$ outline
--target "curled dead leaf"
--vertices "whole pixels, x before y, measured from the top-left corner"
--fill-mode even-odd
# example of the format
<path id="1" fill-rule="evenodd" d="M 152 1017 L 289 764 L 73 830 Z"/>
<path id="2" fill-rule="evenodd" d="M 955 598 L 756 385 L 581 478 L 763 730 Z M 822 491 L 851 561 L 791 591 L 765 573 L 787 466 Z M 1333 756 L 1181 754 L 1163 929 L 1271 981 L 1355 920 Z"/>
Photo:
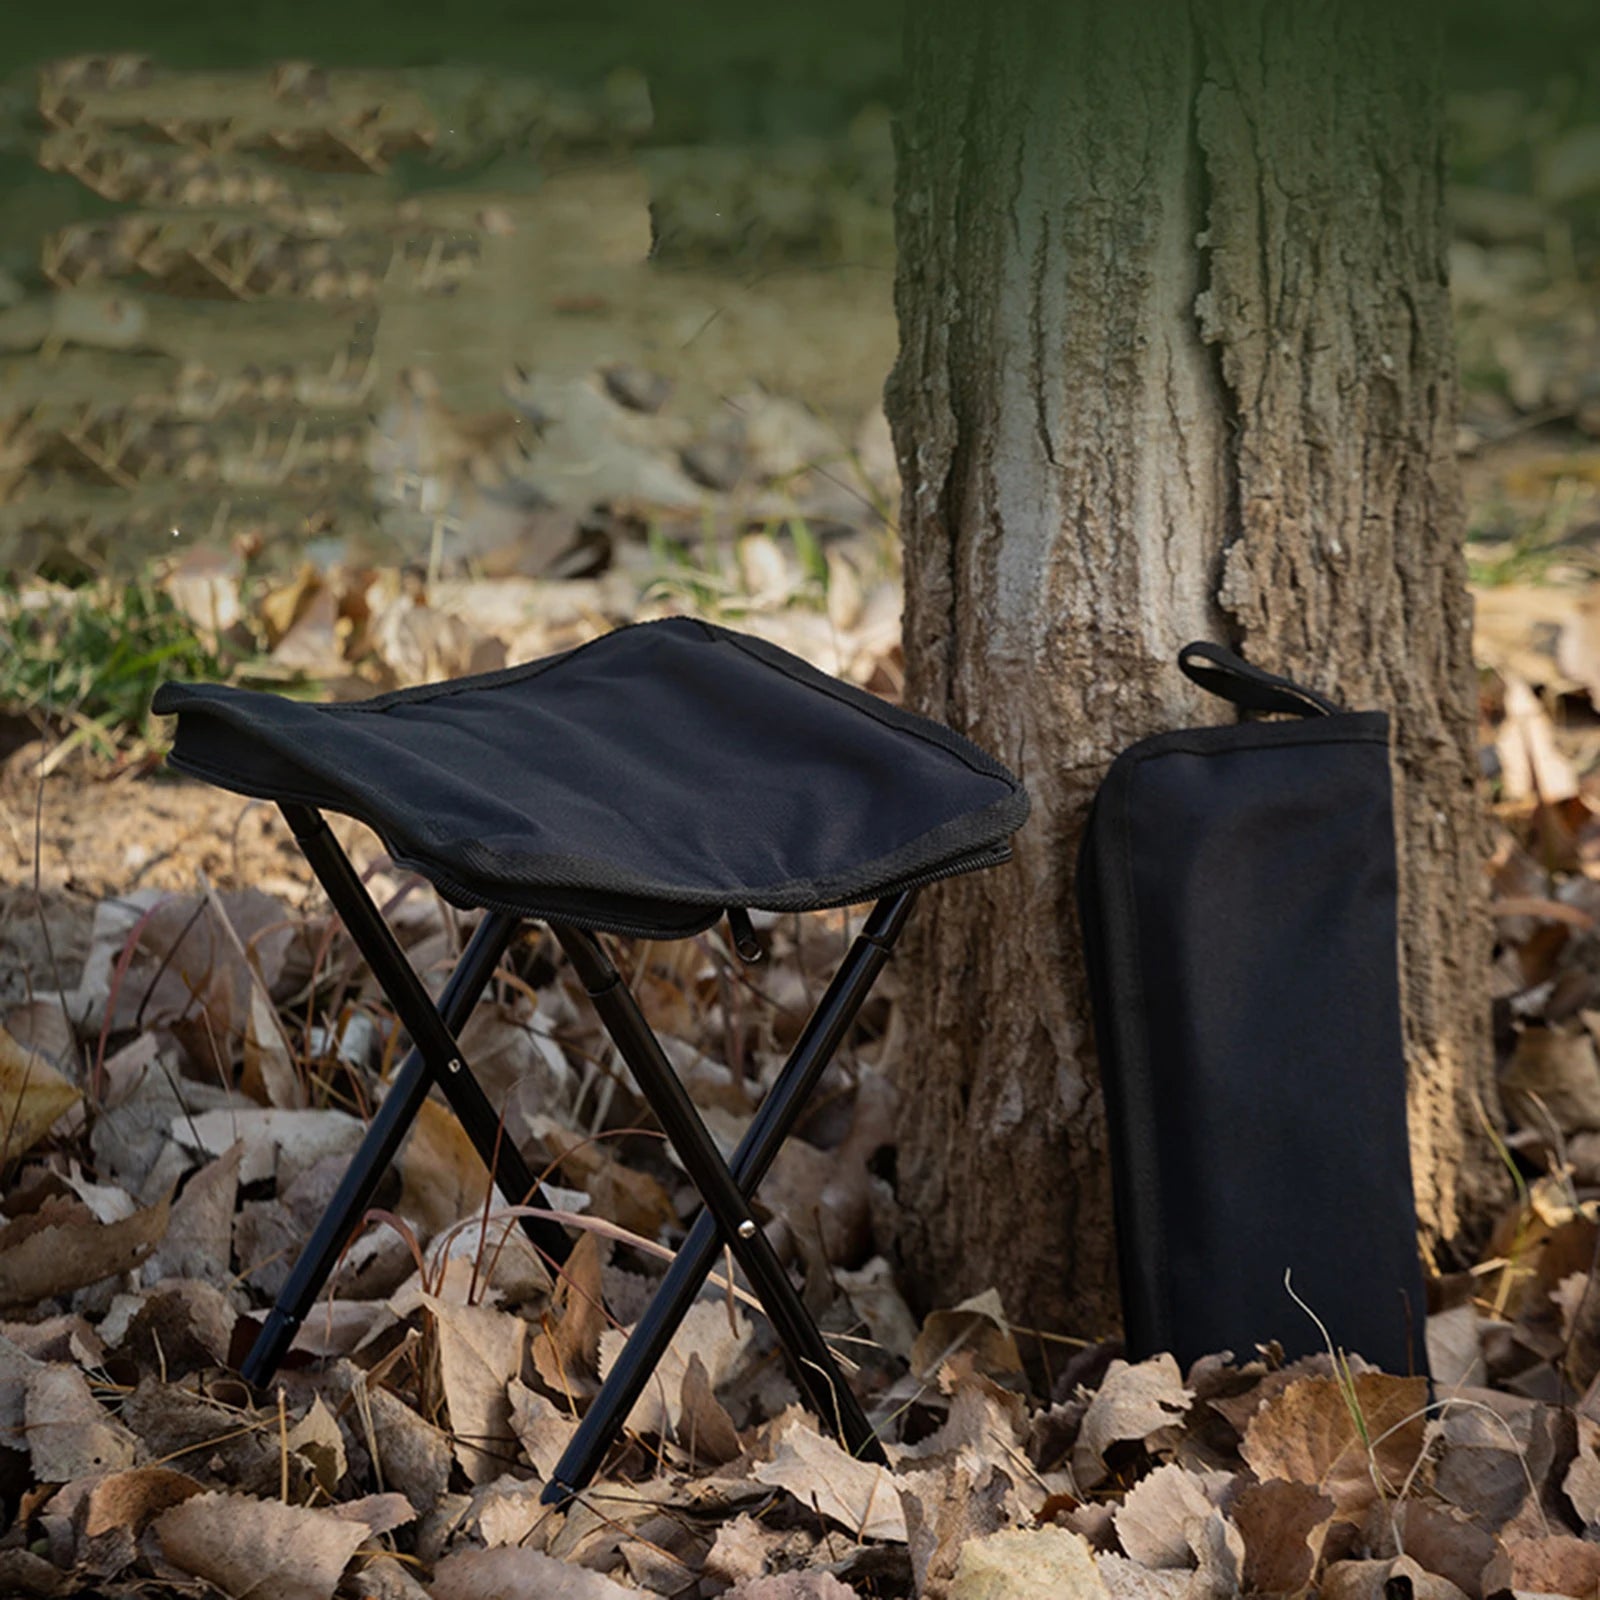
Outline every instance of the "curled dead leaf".
<path id="1" fill-rule="evenodd" d="M 739 1455 L 742 1447 L 733 1421 L 716 1397 L 704 1363 L 698 1353 L 691 1353 L 686 1367 L 680 1394 L 680 1440 L 695 1461 L 719 1465 L 731 1461 Z"/>
<path id="2" fill-rule="evenodd" d="M 1468 1600 L 1463 1591 L 1450 1581 L 1431 1572 L 1409 1557 L 1400 1556 L 1392 1559 L 1367 1560 L 1351 1559 L 1331 1563 L 1323 1577 L 1320 1589 L 1321 1600 L 1389 1600 L 1398 1595 L 1414 1600 Z"/>
<path id="3" fill-rule="evenodd" d="M 40 1211 L 19 1217 L 0 1231 L 0 1306 L 33 1304 L 90 1285 L 139 1265 L 165 1234 L 169 1213 L 167 1201 L 112 1223 L 99 1223 L 86 1208 L 74 1201 L 47 1201 Z"/>
<path id="4" fill-rule="evenodd" d="M 81 1098 L 80 1091 L 57 1071 L 41 1054 L 23 1047 L 6 1031 L 0 1028 L 0 1165 L 14 1161 L 30 1149 L 48 1132 L 55 1122 Z"/>
<path id="5" fill-rule="evenodd" d="M 593 1391 L 592 1378 L 599 1360 L 601 1336 L 607 1324 L 601 1272 L 610 1246 L 600 1235 L 587 1229 L 581 1233 L 559 1275 L 554 1297 L 554 1318 L 533 1337 L 532 1356 L 535 1368 L 547 1386 L 565 1395 L 583 1395 Z"/>
<path id="6" fill-rule="evenodd" d="M 1197 1473 L 1170 1462 L 1136 1483 L 1115 1515 L 1115 1528 L 1123 1550 L 1132 1559 L 1150 1569 L 1189 1569 L 1197 1555 L 1190 1533 L 1191 1525 L 1204 1523 L 1219 1504 L 1234 1476 L 1221 1472 Z"/>
<path id="7" fill-rule="evenodd" d="M 970 1351 L 979 1370 L 1002 1377 L 1022 1372 L 1022 1360 L 997 1290 L 991 1288 L 951 1309 L 930 1313 L 911 1350 L 911 1369 L 919 1376 L 927 1376 L 958 1350 Z"/>
<path id="8" fill-rule="evenodd" d="M 1180 1422 L 1194 1396 L 1184 1387 L 1176 1362 L 1170 1354 L 1163 1353 L 1132 1366 L 1121 1359 L 1113 1360 L 1083 1419 L 1072 1457 L 1073 1473 L 1082 1488 L 1094 1487 L 1107 1476 L 1104 1453 L 1114 1442 L 1147 1440 Z"/>
<path id="9" fill-rule="evenodd" d="M 153 1520 L 167 1510 L 202 1492 L 202 1486 L 187 1474 L 165 1467 L 148 1466 L 112 1473 L 95 1484 L 88 1497 L 84 1520 L 84 1534 L 92 1539 L 114 1529 L 127 1528 L 137 1535 Z"/>

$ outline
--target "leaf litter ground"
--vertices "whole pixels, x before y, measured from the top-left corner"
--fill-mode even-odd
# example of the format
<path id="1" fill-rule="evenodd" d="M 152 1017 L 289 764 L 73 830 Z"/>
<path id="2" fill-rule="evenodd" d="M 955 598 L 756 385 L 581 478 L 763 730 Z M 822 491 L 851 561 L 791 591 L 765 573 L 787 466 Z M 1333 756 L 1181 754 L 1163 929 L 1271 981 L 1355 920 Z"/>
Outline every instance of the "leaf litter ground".
<path id="1" fill-rule="evenodd" d="M 1575 775 L 1569 795 L 1520 795 L 1502 775 L 1493 875 L 1511 1201 L 1480 1262 L 1437 1278 L 1428 1334 L 1438 1387 L 1325 1356 L 1285 1365 L 1270 1349 L 1204 1359 L 1185 1374 L 1166 1356 L 1129 1366 L 1115 1346 L 1015 1328 L 993 1293 L 918 1319 L 896 1288 L 896 1206 L 885 1173 L 905 1015 L 891 974 L 762 1191 L 764 1221 L 890 1442 L 890 1470 L 851 1460 L 802 1409 L 765 1320 L 737 1280 L 720 1279 L 695 1307 L 597 1483 L 565 1511 L 542 1506 L 540 1492 L 697 1203 L 546 936 L 516 945 L 463 1040 L 485 1085 L 579 1232 L 580 1249 L 554 1280 L 486 1184 L 474 1153 L 442 1105 L 432 1103 L 271 1392 L 253 1394 L 232 1372 L 344 1166 L 403 1043 L 385 1003 L 266 809 L 184 786 L 122 780 L 108 794 L 150 796 L 172 824 L 143 847 L 147 882 L 98 897 L 62 880 L 41 917 L 24 882 L 8 890 L 14 970 L 0 1040 L 8 1184 L 0 1229 L 0 1483 L 11 1524 L 0 1543 L 0 1593 L 24 1595 L 735 1596 L 737 1600 L 1078 1595 L 1594 1593 L 1600 1573 L 1600 1299 L 1592 1291 L 1600 1152 L 1594 880 L 1600 837 L 1571 740 L 1537 694 L 1516 725 L 1487 697 L 1486 741 L 1541 743 Z M 766 965 L 742 966 L 717 930 L 679 945 L 625 946 L 629 974 L 718 1140 L 736 1142 L 855 924 L 846 914 L 765 920 Z M 471 926 L 350 824 L 345 837 L 413 960 L 436 988 Z M 64 863 L 85 820 L 61 814 L 86 793 L 69 774 L 32 787 L 14 762 L 5 804 Z M 840 647 L 835 666 L 884 687 L 899 681 L 898 646 L 877 636 Z"/>

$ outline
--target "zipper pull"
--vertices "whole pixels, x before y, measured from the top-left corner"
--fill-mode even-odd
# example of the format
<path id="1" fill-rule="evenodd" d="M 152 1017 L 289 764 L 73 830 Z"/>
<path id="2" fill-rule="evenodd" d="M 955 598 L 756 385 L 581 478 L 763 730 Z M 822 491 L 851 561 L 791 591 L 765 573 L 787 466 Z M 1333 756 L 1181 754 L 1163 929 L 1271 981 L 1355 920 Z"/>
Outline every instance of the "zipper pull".
<path id="1" fill-rule="evenodd" d="M 740 959 L 748 964 L 755 964 L 764 959 L 764 951 L 757 937 L 748 910 L 740 907 L 727 907 L 726 914 L 730 935 L 734 947 Z"/>
<path id="2" fill-rule="evenodd" d="M 1281 713 L 1305 717 L 1342 714 L 1343 708 L 1329 699 L 1286 678 L 1273 674 L 1251 665 L 1224 647 L 1198 640 L 1185 646 L 1178 655 L 1178 665 L 1188 678 L 1203 689 L 1249 711 Z"/>

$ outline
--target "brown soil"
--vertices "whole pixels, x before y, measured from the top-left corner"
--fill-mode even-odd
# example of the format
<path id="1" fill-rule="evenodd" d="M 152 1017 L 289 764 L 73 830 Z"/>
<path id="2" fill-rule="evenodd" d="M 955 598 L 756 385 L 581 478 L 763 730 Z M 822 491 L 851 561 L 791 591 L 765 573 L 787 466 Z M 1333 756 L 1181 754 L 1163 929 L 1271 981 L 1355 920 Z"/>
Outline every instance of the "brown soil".
<path id="1" fill-rule="evenodd" d="M 0 1011 L 35 992 L 73 987 L 79 978 L 96 907 L 101 901 L 143 889 L 192 892 L 203 879 L 219 890 L 254 887 L 298 909 L 317 893 L 311 874 L 273 806 L 169 776 L 103 778 L 60 770 L 38 783 L 33 761 L 14 757 L 0 783 Z M 358 866 L 371 861 L 383 849 L 368 829 L 345 819 L 331 819 Z"/>

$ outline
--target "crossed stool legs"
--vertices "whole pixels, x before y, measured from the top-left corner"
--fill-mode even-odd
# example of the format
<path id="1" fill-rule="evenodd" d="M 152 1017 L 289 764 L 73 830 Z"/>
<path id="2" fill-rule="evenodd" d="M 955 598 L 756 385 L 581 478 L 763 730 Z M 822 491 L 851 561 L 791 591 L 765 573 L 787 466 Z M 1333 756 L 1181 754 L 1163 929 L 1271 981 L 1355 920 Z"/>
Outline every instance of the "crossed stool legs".
<path id="1" fill-rule="evenodd" d="M 721 1246 L 728 1246 L 766 1310 L 814 1409 L 855 1454 L 882 1460 L 881 1445 L 750 1208 L 750 1199 L 860 1009 L 907 921 L 917 891 L 903 890 L 877 903 L 728 1164 L 724 1161 L 634 999 L 595 935 L 567 924 L 550 925 L 705 1204 L 653 1300 L 587 1412 L 543 1495 L 558 1502 L 581 1490 L 593 1477 L 710 1273 Z M 414 1042 L 369 1129 L 241 1369 L 257 1385 L 269 1382 L 329 1276 L 433 1084 L 439 1086 L 508 1201 L 544 1210 L 552 1208 L 464 1060 L 456 1039 L 525 917 L 509 910 L 486 912 L 435 1006 L 321 815 L 309 807 L 284 801 L 280 807 L 306 857 Z M 571 1250 L 567 1234 L 547 1217 L 522 1217 L 522 1225 L 537 1250 L 558 1265 Z"/>

